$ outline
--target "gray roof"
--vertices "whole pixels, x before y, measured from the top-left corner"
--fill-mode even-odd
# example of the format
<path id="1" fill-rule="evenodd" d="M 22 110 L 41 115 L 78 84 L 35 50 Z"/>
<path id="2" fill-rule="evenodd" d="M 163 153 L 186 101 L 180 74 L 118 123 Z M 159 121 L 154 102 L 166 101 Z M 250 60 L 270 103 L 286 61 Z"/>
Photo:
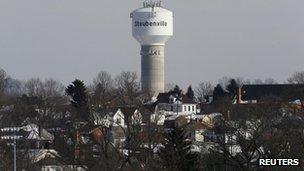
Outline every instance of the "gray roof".
<path id="1" fill-rule="evenodd" d="M 287 101 L 291 101 L 296 100 L 304 97 L 299 97 L 300 95 L 296 92 L 299 91 L 303 91 L 304 89 L 304 84 L 262 84 L 260 85 L 243 85 L 241 89 L 242 91 L 242 100 L 259 100 L 265 97 L 269 96 L 279 98 L 280 100 Z"/>
<path id="2" fill-rule="evenodd" d="M 170 103 L 170 96 L 172 96 L 176 98 L 182 102 L 182 103 L 187 104 L 197 104 L 194 100 L 183 94 L 179 94 L 174 92 L 169 92 L 167 93 L 159 93 L 159 95 L 158 95 L 156 103 Z"/>

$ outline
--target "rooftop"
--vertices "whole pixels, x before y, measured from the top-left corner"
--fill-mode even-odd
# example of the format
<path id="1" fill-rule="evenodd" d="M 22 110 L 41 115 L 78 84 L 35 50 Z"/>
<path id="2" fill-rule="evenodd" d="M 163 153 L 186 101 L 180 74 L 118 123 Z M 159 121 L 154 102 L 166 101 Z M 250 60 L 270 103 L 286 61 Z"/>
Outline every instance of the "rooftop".
<path id="1" fill-rule="evenodd" d="M 252 84 L 254 85 L 243 85 L 241 89 L 242 91 L 242 100 L 246 101 L 249 100 L 260 100 L 265 97 L 275 97 L 280 99 L 281 100 L 285 100 L 292 101 L 300 99 L 298 98 L 302 98 L 300 94 L 299 96 L 299 91 L 303 91 L 304 89 L 304 84 L 266 84 L 256 85 Z"/>

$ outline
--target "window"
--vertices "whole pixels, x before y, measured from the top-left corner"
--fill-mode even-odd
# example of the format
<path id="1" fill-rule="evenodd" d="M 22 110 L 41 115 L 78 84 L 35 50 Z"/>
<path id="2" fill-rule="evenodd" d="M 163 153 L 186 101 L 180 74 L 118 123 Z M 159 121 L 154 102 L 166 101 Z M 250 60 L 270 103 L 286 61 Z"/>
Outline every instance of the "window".
<path id="1" fill-rule="evenodd" d="M 171 111 L 173 111 L 173 106 L 171 106 Z"/>
<path id="2" fill-rule="evenodd" d="M 121 119 L 118 118 L 116 122 L 119 126 L 121 123 Z"/>
<path id="3" fill-rule="evenodd" d="M 184 106 L 184 111 L 186 111 L 186 106 Z"/>
<path id="4" fill-rule="evenodd" d="M 194 106 L 192 106 L 192 111 L 195 111 Z"/>
<path id="5" fill-rule="evenodd" d="M 188 106 L 188 111 L 191 111 L 191 106 Z"/>

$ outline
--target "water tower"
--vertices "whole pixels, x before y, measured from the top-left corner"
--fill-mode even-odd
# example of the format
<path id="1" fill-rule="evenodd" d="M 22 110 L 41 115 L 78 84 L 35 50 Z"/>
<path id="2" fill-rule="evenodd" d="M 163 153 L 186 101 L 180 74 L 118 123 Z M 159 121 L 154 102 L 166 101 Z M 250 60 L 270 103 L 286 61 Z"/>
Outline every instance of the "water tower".
<path id="1" fill-rule="evenodd" d="M 144 2 L 142 8 L 137 9 L 131 13 L 132 23 L 132 32 L 133 36 L 141 45 L 141 78 L 142 90 L 151 93 L 156 96 L 159 93 L 164 92 L 164 54 L 165 44 L 173 34 L 173 13 L 170 11 L 162 7 L 161 2 L 151 2 Z"/>

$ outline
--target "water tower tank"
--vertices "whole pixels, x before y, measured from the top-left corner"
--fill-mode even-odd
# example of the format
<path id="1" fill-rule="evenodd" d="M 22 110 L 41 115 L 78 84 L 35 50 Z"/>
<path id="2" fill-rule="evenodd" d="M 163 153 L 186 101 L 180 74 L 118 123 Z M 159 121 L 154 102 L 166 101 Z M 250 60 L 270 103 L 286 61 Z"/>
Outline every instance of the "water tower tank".
<path id="1" fill-rule="evenodd" d="M 157 96 L 158 93 L 164 92 L 164 48 L 165 44 L 173 34 L 173 13 L 170 11 L 162 7 L 161 6 L 160 2 L 150 2 L 148 3 L 144 2 L 144 6 L 136 10 L 131 13 L 132 23 L 132 34 L 135 39 L 141 44 L 141 77 L 142 89 L 151 93 Z"/>
<path id="2" fill-rule="evenodd" d="M 132 33 L 134 38 L 142 45 L 164 45 L 169 38 L 173 36 L 173 13 L 170 11 L 164 8 L 155 6 L 156 7 L 146 7 L 135 10 L 131 15 L 132 17 Z"/>

